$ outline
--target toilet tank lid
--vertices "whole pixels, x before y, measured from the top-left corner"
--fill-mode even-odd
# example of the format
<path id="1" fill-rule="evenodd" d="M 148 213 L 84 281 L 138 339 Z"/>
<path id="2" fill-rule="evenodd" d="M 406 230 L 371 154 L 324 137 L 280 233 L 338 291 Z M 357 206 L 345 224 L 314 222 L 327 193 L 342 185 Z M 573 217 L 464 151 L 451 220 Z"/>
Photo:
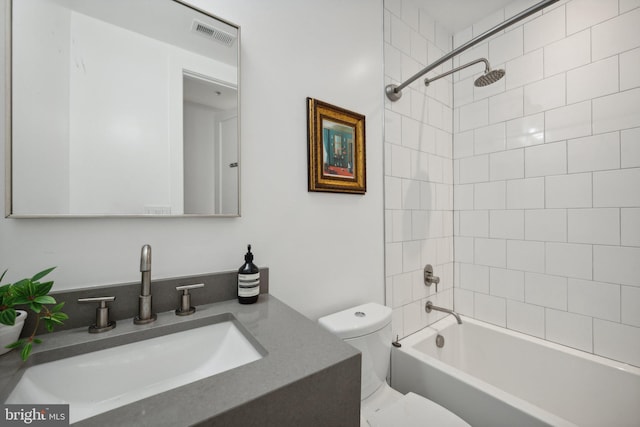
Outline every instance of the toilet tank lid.
<path id="1" fill-rule="evenodd" d="M 391 308 L 375 303 L 367 303 L 332 314 L 323 317 L 318 320 L 319 324 L 331 332 L 343 339 L 354 338 L 375 332 L 383 328 L 391 322 L 392 310 Z"/>

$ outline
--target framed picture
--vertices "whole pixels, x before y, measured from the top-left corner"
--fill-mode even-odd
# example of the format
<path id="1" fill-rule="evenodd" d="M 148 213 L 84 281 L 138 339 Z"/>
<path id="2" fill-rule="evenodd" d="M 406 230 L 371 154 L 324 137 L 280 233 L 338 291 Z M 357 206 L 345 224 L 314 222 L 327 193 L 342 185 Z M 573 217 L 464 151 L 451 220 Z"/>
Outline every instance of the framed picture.
<path id="1" fill-rule="evenodd" d="M 308 129 L 308 191 L 330 192 L 364 194 L 366 190 L 365 149 L 365 116 L 307 97 Z"/>

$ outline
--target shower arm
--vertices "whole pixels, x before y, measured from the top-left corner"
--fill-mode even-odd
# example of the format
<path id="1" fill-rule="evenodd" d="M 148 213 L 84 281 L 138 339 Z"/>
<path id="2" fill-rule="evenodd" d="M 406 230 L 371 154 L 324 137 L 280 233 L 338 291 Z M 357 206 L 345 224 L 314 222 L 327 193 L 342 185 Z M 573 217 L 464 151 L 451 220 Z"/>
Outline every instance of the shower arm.
<path id="1" fill-rule="evenodd" d="M 559 0 L 544 0 L 536 4 L 481 34 L 450 52 L 426 67 L 411 77 L 403 83 L 399 85 L 391 84 L 386 86 L 385 91 L 389 100 L 396 101 L 400 99 L 404 88 L 422 76 L 450 59 L 508 27 L 558 1 Z"/>
<path id="2" fill-rule="evenodd" d="M 484 62 L 485 66 L 485 73 L 491 70 L 490 69 L 489 61 L 484 58 L 480 58 L 463 65 L 457 67 L 439 75 L 435 77 L 431 78 L 425 78 L 424 82 L 425 86 L 429 86 L 429 84 L 439 79 L 447 76 L 477 63 Z"/>

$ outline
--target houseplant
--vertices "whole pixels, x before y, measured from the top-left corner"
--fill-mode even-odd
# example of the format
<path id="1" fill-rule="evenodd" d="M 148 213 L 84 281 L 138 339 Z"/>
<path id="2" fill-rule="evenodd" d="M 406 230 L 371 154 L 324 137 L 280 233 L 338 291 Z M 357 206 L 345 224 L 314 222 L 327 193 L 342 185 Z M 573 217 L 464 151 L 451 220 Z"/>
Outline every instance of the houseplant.
<path id="1" fill-rule="evenodd" d="M 0 285 L 0 321 L 0 325 L 13 326 L 19 314 L 18 308 L 24 308 L 33 312 L 36 317 L 35 325 L 31 334 L 27 337 L 18 340 L 5 347 L 10 349 L 17 348 L 21 349 L 21 359 L 26 360 L 29 356 L 34 344 L 40 344 L 42 340 L 35 337 L 40 321 L 44 321 L 46 329 L 51 333 L 55 326 L 63 323 L 68 317 L 62 310 L 64 302 L 58 304 L 55 299 L 49 294 L 54 282 L 50 281 L 41 283 L 40 280 L 52 271 L 56 267 L 52 267 L 37 273 L 33 277 L 20 280 L 12 284 Z M 6 269 L 0 277 L 0 284 L 7 271 Z"/>

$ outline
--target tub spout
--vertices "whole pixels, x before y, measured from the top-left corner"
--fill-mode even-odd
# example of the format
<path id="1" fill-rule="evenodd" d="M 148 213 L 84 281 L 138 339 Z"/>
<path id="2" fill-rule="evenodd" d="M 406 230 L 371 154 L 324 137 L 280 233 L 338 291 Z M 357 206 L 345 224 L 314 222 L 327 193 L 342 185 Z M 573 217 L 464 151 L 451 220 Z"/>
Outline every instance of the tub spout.
<path id="1" fill-rule="evenodd" d="M 146 244 L 142 247 L 140 262 L 140 271 L 142 275 L 141 280 L 141 292 L 139 296 L 139 314 L 134 319 L 134 324 L 146 324 L 155 321 L 157 317 L 155 313 L 152 312 L 151 295 L 151 249 L 150 245 Z"/>
<path id="2" fill-rule="evenodd" d="M 432 301 L 427 301 L 425 308 L 426 312 L 429 313 L 433 310 L 444 312 L 453 315 L 456 319 L 458 324 L 462 324 L 462 322 L 461 318 L 455 311 L 445 308 L 433 305 Z"/>

